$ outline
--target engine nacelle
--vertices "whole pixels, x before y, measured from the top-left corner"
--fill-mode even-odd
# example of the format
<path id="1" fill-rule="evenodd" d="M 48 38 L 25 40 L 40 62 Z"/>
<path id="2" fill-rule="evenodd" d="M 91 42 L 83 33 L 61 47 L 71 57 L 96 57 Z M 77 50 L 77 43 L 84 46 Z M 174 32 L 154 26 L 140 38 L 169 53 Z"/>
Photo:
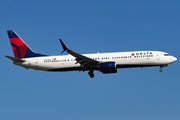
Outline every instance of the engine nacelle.
<path id="1" fill-rule="evenodd" d="M 100 63 L 100 70 L 103 74 L 112 73 L 117 73 L 116 63 L 114 62 L 102 62 L 104 63 Z"/>

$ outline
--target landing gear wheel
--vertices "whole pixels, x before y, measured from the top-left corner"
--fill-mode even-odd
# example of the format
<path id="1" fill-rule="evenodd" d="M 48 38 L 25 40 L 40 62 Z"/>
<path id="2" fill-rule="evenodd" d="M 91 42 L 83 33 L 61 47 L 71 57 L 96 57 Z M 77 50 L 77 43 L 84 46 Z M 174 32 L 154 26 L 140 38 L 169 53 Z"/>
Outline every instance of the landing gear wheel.
<path id="1" fill-rule="evenodd" d="M 160 69 L 159 72 L 162 72 L 164 70 Z"/>
<path id="2" fill-rule="evenodd" d="M 93 70 L 90 70 L 88 73 L 91 78 L 95 77 L 94 76 Z"/>

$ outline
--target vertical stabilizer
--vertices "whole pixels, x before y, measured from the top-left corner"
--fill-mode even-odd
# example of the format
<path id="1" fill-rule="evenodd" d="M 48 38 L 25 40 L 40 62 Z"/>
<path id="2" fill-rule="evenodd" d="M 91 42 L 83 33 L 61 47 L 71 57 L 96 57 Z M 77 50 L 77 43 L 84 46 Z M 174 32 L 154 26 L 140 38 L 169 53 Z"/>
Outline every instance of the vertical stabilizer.
<path id="1" fill-rule="evenodd" d="M 32 51 L 24 41 L 12 30 L 8 30 L 10 31 L 7 31 L 11 45 L 15 58 L 19 58 L 19 59 L 23 58 L 38 57 L 43 56 L 47 56 L 45 55 L 39 54 Z"/>

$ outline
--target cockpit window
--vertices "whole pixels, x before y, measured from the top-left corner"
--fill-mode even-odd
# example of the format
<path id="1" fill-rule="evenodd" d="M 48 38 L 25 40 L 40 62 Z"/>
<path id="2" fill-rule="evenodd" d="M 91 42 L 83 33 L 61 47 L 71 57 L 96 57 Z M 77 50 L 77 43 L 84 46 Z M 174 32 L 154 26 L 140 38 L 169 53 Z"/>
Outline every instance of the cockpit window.
<path id="1" fill-rule="evenodd" d="M 170 54 L 164 54 L 164 56 L 170 56 Z"/>

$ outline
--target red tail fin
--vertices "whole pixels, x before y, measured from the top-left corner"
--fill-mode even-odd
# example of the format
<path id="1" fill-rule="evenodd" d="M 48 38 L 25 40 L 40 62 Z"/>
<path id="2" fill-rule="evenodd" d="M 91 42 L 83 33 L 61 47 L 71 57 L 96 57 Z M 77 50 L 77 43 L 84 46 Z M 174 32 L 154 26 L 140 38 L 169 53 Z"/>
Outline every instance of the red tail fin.
<path id="1" fill-rule="evenodd" d="M 12 30 L 9 31 L 7 31 L 11 45 L 12 49 L 14 53 L 14 56 L 17 58 L 21 58 L 19 59 L 24 58 L 35 57 L 46 56 L 44 55 L 33 52 L 21 38 Z"/>

